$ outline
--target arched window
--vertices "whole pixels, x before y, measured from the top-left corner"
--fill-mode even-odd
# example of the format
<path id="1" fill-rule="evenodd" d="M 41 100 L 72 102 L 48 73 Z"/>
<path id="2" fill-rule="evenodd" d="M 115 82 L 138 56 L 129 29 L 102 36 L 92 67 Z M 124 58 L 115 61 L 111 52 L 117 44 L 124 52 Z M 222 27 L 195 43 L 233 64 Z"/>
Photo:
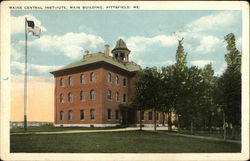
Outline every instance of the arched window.
<path id="1" fill-rule="evenodd" d="M 127 85 L 127 81 L 125 77 L 123 80 L 123 86 L 126 87 Z"/>
<path id="2" fill-rule="evenodd" d="M 112 77 L 110 71 L 108 74 L 108 82 L 111 83 L 112 81 Z"/>
<path id="3" fill-rule="evenodd" d="M 73 101 L 73 95 L 70 91 L 70 93 L 68 93 L 68 102 L 72 103 Z"/>
<path id="4" fill-rule="evenodd" d="M 85 92 L 84 91 L 80 91 L 80 99 L 81 101 L 85 101 Z"/>
<path id="5" fill-rule="evenodd" d="M 127 102 L 127 95 L 125 94 L 123 94 L 123 102 Z"/>
<path id="6" fill-rule="evenodd" d="M 108 90 L 107 97 L 110 101 L 112 98 L 112 91 L 110 90 Z"/>
<path id="7" fill-rule="evenodd" d="M 120 77 L 116 76 L 116 85 L 119 85 L 119 78 Z"/>
<path id="8" fill-rule="evenodd" d="M 80 82 L 83 84 L 85 84 L 85 75 L 83 74 L 81 74 L 80 78 Z"/>
<path id="9" fill-rule="evenodd" d="M 112 118 L 112 110 L 110 109 L 107 110 L 108 114 L 108 120 L 111 120 Z"/>
<path id="10" fill-rule="evenodd" d="M 116 92 L 116 99 L 118 103 L 120 100 L 119 92 Z"/>
<path id="11" fill-rule="evenodd" d="M 73 86 L 73 79 L 74 78 L 70 77 L 68 79 L 69 86 Z"/>
<path id="12" fill-rule="evenodd" d="M 68 113 L 68 120 L 73 120 L 73 114 L 72 110 L 69 110 Z"/>
<path id="13" fill-rule="evenodd" d="M 80 110 L 80 120 L 84 120 L 85 118 L 85 114 L 84 110 Z"/>
<path id="14" fill-rule="evenodd" d="M 65 98 L 63 94 L 60 94 L 60 102 L 63 103 L 65 102 Z"/>
<path id="15" fill-rule="evenodd" d="M 60 120 L 63 121 L 64 119 L 64 112 L 62 111 L 60 111 Z"/>
<path id="16" fill-rule="evenodd" d="M 60 81 L 60 85 L 61 87 L 65 87 L 65 83 L 63 78 L 61 78 Z"/>
<path id="17" fill-rule="evenodd" d="M 90 75 L 90 80 L 91 82 L 95 82 L 95 75 L 93 71 Z"/>
<path id="18" fill-rule="evenodd" d="M 95 100 L 95 92 L 96 91 L 92 90 L 90 92 L 90 98 L 91 100 Z"/>

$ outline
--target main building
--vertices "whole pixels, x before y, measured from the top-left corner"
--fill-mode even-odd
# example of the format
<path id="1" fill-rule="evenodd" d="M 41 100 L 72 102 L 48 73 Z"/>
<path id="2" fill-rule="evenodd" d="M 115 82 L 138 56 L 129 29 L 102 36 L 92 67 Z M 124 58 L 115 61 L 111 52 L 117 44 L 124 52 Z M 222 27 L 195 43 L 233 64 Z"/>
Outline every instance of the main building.
<path id="1" fill-rule="evenodd" d="M 91 54 L 86 50 L 83 59 L 63 67 L 61 69 L 51 72 L 55 78 L 55 126 L 71 126 L 102 127 L 123 125 L 123 126 L 139 124 L 139 113 L 131 107 L 131 103 L 134 91 L 134 85 L 136 72 L 140 70 L 140 66 L 133 62 L 129 61 L 129 55 L 131 51 L 128 49 L 124 41 L 121 39 L 116 42 L 115 48 L 111 51 L 112 55 L 110 55 L 110 50 L 109 45 L 105 45 L 104 53 L 100 52 Z M 153 124 L 153 111 L 148 111 L 143 113 L 143 118 L 144 124 Z M 157 112 L 157 121 L 159 124 L 161 118 Z"/>

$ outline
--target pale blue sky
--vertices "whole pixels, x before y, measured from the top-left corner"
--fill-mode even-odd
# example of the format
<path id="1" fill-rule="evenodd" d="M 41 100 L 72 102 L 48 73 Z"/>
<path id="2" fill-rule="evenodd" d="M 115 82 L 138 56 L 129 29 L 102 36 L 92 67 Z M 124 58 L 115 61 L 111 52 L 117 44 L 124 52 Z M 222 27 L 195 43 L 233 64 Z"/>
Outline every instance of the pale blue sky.
<path id="1" fill-rule="evenodd" d="M 29 75 L 51 78 L 52 76 L 49 72 L 59 68 L 58 67 L 66 65 L 82 58 L 85 49 L 93 53 L 104 50 L 104 45 L 109 44 L 112 49 L 119 38 L 123 38 L 131 52 L 130 59 L 143 67 L 162 66 L 166 66 L 174 63 L 177 45 L 177 40 L 184 36 L 184 46 L 187 53 L 188 66 L 195 65 L 202 67 L 207 63 L 212 62 L 216 74 L 220 74 L 225 68 L 224 56 L 227 52 L 225 48 L 224 36 L 231 32 L 236 35 L 237 43 L 238 48 L 241 50 L 242 24 L 241 11 L 224 11 L 220 10 L 206 11 L 202 11 L 174 10 L 170 11 L 164 10 L 159 11 L 155 10 L 119 11 L 104 10 L 100 11 L 87 10 L 79 11 L 36 11 L 32 10 L 27 11 L 23 10 L 21 11 L 12 11 L 12 34 L 11 38 L 12 52 L 12 74 L 18 75 L 23 73 L 24 51 L 24 16 L 34 21 L 36 25 L 42 28 L 42 33 L 40 38 L 33 36 L 29 33 L 28 53 L 29 71 Z"/>

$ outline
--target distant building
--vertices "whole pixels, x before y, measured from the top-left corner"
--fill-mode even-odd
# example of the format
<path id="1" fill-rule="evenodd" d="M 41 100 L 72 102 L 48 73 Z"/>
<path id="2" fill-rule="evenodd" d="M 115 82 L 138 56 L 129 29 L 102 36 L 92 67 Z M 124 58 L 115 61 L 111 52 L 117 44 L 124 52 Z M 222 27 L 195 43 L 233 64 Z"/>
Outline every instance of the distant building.
<path id="1" fill-rule="evenodd" d="M 91 54 L 86 50 L 83 59 L 68 65 L 58 70 L 51 72 L 55 78 L 55 126 L 87 126 L 102 127 L 122 125 L 139 125 L 139 112 L 136 111 L 130 106 L 134 91 L 134 85 L 136 72 L 140 70 L 140 66 L 133 62 L 129 62 L 129 57 L 130 51 L 127 47 L 124 41 L 121 39 L 117 41 L 115 48 L 111 51 L 112 55 L 111 57 L 109 45 L 105 45 L 105 49 L 104 53 L 97 53 Z M 153 124 L 153 111 L 144 111 L 144 124 Z M 160 117 L 157 113 L 158 125 L 160 121 Z"/>

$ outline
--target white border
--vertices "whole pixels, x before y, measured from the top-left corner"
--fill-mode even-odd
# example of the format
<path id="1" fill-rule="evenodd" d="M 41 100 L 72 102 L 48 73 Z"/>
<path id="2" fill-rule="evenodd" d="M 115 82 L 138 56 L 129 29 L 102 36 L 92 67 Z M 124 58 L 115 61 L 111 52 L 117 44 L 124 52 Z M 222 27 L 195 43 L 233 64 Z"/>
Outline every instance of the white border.
<path id="1" fill-rule="evenodd" d="M 249 159 L 249 3 L 242 1 L 210 1 L 204 2 L 198 1 L 186 2 L 188 1 L 178 2 L 155 1 L 153 2 L 147 1 L 141 2 L 143 1 L 102 1 L 104 2 L 92 1 L 83 2 L 77 1 L 62 2 L 54 1 L 43 1 L 39 2 L 23 1 L 5 1 L 1 3 L 1 105 L 1 115 L 0 119 L 1 123 L 1 136 L 0 140 L 1 146 L 0 145 L 1 159 L 8 160 L 83 160 L 118 160 L 122 161 L 129 160 L 153 160 L 157 161 L 166 160 L 245 160 Z M 26 153 L 19 153 L 17 154 L 9 153 L 9 131 L 10 109 L 10 92 L 11 90 L 10 77 L 10 12 L 7 6 L 16 6 L 21 5 L 32 6 L 36 5 L 41 6 L 50 5 L 54 6 L 83 5 L 98 5 L 96 6 L 104 5 L 120 5 L 118 6 L 139 5 L 141 10 L 207 10 L 242 10 L 243 19 L 242 50 L 242 58 L 243 62 L 242 67 L 242 80 L 243 85 L 242 92 L 242 128 L 242 153 L 180 153 L 176 154 L 170 153 L 166 154 L 160 153 L 149 153 L 145 154 L 139 153 L 117 153 L 111 154 L 97 153 L 89 154 L 91 153 L 82 154 L 78 153 L 74 154 L 58 153 L 48 153 L 38 154 L 34 153 L 30 154 Z M 8 80 L 2 80 L 8 78 Z"/>

